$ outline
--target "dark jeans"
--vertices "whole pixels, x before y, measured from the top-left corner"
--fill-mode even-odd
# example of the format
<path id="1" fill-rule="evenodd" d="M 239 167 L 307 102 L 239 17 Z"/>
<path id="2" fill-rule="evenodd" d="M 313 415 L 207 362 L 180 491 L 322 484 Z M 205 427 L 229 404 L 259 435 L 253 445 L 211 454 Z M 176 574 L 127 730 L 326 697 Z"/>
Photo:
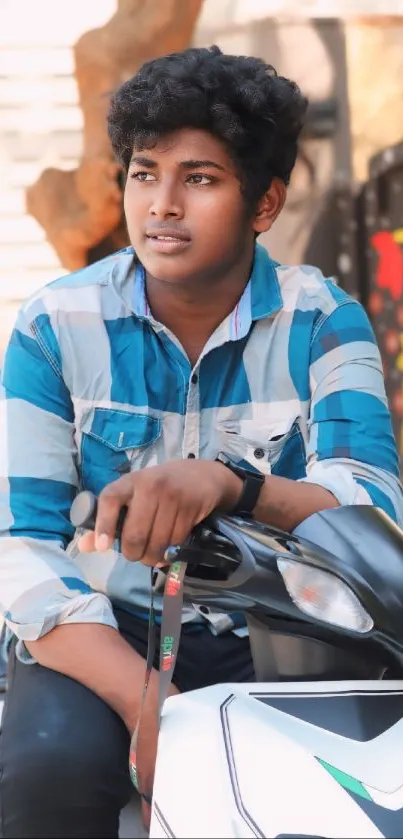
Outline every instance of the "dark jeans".
<path id="1" fill-rule="evenodd" d="M 16 839 L 58 837 L 118 837 L 120 811 L 130 799 L 132 789 L 128 771 L 129 735 L 122 721 L 103 701 L 80 683 L 39 665 L 23 665 L 16 659 L 12 647 L 9 661 L 8 684 L 0 740 L 0 837 Z M 230 633 L 215 638 L 204 624 L 200 629 L 183 628 L 174 679 L 181 692 L 224 681 L 253 681 L 254 677 L 248 639 L 240 639 Z M 147 648 L 147 624 L 120 610 L 115 610 L 121 634 L 145 658 Z"/>

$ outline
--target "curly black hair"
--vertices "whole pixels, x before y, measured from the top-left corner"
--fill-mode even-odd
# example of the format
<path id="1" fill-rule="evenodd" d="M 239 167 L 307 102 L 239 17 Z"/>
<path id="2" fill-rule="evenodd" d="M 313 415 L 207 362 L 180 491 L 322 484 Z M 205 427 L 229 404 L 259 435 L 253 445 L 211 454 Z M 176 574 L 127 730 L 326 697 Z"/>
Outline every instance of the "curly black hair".
<path id="1" fill-rule="evenodd" d="M 108 132 L 115 155 L 127 172 L 134 145 L 138 148 L 150 148 L 162 137 L 183 128 L 194 128 L 206 130 L 223 142 L 236 166 L 243 194 L 248 205 L 254 206 L 269 187 L 274 176 L 288 185 L 297 154 L 298 140 L 308 103 L 296 83 L 278 75 L 274 68 L 259 58 L 223 54 L 216 45 L 210 48 L 191 48 L 146 62 L 135 76 L 123 84 L 112 96 L 108 116 Z"/>

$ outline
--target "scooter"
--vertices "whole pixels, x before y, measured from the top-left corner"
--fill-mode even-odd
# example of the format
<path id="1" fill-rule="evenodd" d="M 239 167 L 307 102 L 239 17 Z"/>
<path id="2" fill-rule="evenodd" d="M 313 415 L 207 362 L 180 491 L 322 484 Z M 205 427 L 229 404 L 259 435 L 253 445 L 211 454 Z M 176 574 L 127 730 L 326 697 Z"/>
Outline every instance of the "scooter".
<path id="1" fill-rule="evenodd" d="M 195 529 L 188 540 L 172 557 L 175 565 L 182 564 L 184 597 L 217 626 L 223 616 L 243 612 L 246 618 L 257 682 L 249 684 L 220 684 L 166 699 L 163 707 L 152 801 L 151 837 L 226 837 L 403 837 L 403 532 L 380 510 L 367 506 L 333 508 L 310 517 L 290 534 L 249 519 L 214 516 Z M 91 526 L 88 509 L 90 494 L 78 495 L 71 517 L 76 526 Z"/>

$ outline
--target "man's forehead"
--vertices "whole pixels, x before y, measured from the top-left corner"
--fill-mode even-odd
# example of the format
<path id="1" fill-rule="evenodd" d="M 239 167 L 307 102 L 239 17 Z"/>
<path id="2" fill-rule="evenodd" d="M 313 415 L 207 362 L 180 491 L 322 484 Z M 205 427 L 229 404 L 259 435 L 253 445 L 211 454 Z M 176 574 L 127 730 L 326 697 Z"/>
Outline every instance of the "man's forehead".
<path id="1" fill-rule="evenodd" d="M 164 135 L 149 144 L 134 144 L 132 158 L 142 157 L 154 161 L 165 158 L 173 158 L 178 164 L 188 161 L 211 161 L 224 168 L 232 168 L 229 155 L 223 143 L 206 130 L 201 129 L 183 128 L 168 135 Z"/>

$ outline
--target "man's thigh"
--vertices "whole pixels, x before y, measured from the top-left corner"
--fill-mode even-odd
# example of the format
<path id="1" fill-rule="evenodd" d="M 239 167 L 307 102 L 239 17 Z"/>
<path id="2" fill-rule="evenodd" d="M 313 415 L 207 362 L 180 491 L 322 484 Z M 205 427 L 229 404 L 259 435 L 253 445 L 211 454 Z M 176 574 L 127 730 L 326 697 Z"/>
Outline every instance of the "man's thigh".
<path id="1" fill-rule="evenodd" d="M 13 644 L 9 656 L 8 687 L 2 721 L 0 741 L 0 836 L 58 836 L 91 835 L 108 836 L 117 835 L 120 809 L 128 802 L 132 791 L 128 770 L 129 735 L 122 721 L 108 706 L 91 691 L 76 681 L 37 664 L 22 664 L 16 659 Z"/>
<path id="2" fill-rule="evenodd" d="M 249 642 L 248 638 L 240 638 L 230 631 L 214 637 L 206 622 L 199 624 L 190 623 L 182 625 L 180 641 L 173 681 L 179 690 L 183 692 L 218 683 L 229 682 L 253 682 L 255 678 Z M 136 651 L 145 658 L 147 653 L 148 627 L 147 621 L 120 609 L 114 609 L 121 633 Z M 157 626 L 157 641 L 154 665 L 158 670 L 159 664 L 159 651 L 160 631 Z"/>
<path id="3" fill-rule="evenodd" d="M 182 642 L 179 650 L 176 670 L 179 690 L 191 690 L 215 684 L 227 682 L 255 682 L 255 677 L 249 641 L 248 637 L 240 638 L 230 631 L 217 636 L 212 634 L 208 626 L 204 626 L 202 630 L 193 632 L 187 627 L 182 635 Z"/>

